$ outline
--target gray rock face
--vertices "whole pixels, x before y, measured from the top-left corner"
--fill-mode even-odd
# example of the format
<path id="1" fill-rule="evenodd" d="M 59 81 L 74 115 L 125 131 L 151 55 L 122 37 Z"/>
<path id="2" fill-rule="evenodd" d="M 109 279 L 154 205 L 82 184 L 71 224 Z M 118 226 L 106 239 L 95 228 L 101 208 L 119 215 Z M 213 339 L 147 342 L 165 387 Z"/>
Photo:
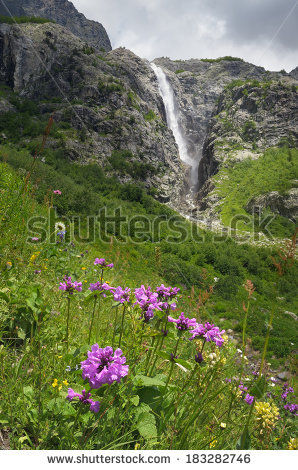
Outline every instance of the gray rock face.
<path id="1" fill-rule="evenodd" d="M 112 49 L 110 41 L 105 29 L 101 24 L 95 21 L 88 20 L 83 14 L 79 13 L 72 3 L 67 0 L 11 0 L 5 2 L 12 15 L 19 16 L 37 16 L 50 19 L 65 27 L 96 50 L 102 49 L 109 52 Z M 7 15 L 7 11 L 4 6 L 0 6 L 0 14 Z"/>
<path id="2" fill-rule="evenodd" d="M 298 95 L 296 89 L 296 82 L 292 79 L 287 77 L 282 81 L 270 81 L 257 84 L 253 82 L 227 89 L 220 97 L 214 111 L 214 115 L 210 121 L 207 135 L 204 143 L 203 156 L 200 164 L 201 184 L 216 172 L 219 165 L 232 158 L 236 161 L 240 161 L 248 157 L 257 158 L 265 149 L 278 145 L 283 142 L 295 147 L 298 141 L 298 126 L 297 122 L 298 102 Z"/>
<path id="3" fill-rule="evenodd" d="M 247 204 L 246 209 L 249 213 L 255 212 L 256 213 L 262 212 L 265 208 L 269 208 L 273 212 L 290 219 L 294 222 L 296 222 L 298 215 L 298 188 L 293 188 L 286 193 L 287 194 L 282 195 L 275 191 L 254 198 Z"/>
<path id="4" fill-rule="evenodd" d="M 142 181 L 148 189 L 155 188 L 157 198 L 163 202 L 176 203 L 184 190 L 185 182 L 185 172 L 179 157 L 177 146 L 172 133 L 165 124 L 165 113 L 155 76 L 148 63 L 124 48 L 117 49 L 102 56 L 86 52 L 84 42 L 59 25 L 48 23 L 45 24 L 0 25 L 0 81 L 6 83 L 23 97 L 40 101 L 40 110 L 45 113 L 55 108 L 55 120 L 69 122 L 74 130 L 64 135 L 64 152 L 70 159 L 83 163 L 94 160 L 104 167 L 108 175 L 114 175 L 122 182 Z M 128 150 L 122 159 L 126 157 L 133 166 L 134 174 L 120 170 L 128 162 L 110 161 L 114 151 Z"/>

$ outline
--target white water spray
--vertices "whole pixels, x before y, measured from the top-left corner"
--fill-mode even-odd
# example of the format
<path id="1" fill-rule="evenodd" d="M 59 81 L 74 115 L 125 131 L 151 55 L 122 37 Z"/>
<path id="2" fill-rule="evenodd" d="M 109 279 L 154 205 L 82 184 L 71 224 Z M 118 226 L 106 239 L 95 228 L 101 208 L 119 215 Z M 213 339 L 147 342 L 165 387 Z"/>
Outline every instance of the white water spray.
<path id="1" fill-rule="evenodd" d="M 172 131 L 178 147 L 181 160 L 191 166 L 191 182 L 194 186 L 198 180 L 198 163 L 188 154 L 187 145 L 184 137 L 183 136 L 179 122 L 179 112 L 178 107 L 174 93 L 169 81 L 167 77 L 162 68 L 151 62 L 151 66 L 158 80 L 159 90 L 165 106 L 167 122 L 168 126 Z"/>

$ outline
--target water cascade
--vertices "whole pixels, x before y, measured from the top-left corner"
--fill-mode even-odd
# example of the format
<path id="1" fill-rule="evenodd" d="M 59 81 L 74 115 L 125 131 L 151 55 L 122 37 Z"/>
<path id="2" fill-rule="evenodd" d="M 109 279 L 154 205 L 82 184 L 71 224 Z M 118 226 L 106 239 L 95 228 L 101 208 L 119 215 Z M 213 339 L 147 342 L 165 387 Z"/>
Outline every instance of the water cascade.
<path id="1" fill-rule="evenodd" d="M 198 181 L 198 162 L 192 158 L 188 153 L 186 140 L 183 135 L 179 121 L 179 111 L 177 101 L 175 97 L 174 92 L 168 79 L 162 68 L 151 62 L 151 66 L 158 80 L 159 90 L 165 106 L 167 122 L 168 126 L 172 131 L 178 147 L 181 160 L 191 166 L 191 182 L 194 187 Z"/>

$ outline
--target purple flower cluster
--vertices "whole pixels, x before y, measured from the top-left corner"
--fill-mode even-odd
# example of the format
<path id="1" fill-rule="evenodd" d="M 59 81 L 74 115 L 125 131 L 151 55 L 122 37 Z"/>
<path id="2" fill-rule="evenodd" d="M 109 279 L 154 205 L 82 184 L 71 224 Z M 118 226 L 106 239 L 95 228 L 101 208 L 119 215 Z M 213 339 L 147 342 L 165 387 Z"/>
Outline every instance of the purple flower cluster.
<path id="1" fill-rule="evenodd" d="M 179 330 L 187 330 L 197 325 L 196 319 L 194 318 L 190 319 L 186 317 L 185 318 L 184 312 L 182 312 L 178 319 L 175 319 L 170 316 L 168 316 L 168 321 L 171 322 L 176 323 L 176 328 Z"/>
<path id="2" fill-rule="evenodd" d="M 283 391 L 281 395 L 281 399 L 286 403 L 283 408 L 296 416 L 298 415 L 298 405 L 294 403 L 287 403 L 288 398 L 288 394 L 292 394 L 294 393 L 294 389 L 292 387 L 288 387 L 288 385 L 287 383 L 283 385 Z M 291 397 L 294 398 L 295 398 L 295 396 Z"/>
<path id="3" fill-rule="evenodd" d="M 191 331 L 191 336 L 190 340 L 193 340 L 196 336 L 202 337 L 208 342 L 213 342 L 219 347 L 223 346 L 224 340 L 222 336 L 225 332 L 225 330 L 220 331 L 220 329 L 213 324 L 206 322 L 205 325 L 196 323 L 196 324 L 195 328 Z"/>
<path id="4" fill-rule="evenodd" d="M 114 264 L 113 263 L 107 264 L 106 260 L 103 258 L 96 258 L 94 262 L 94 265 L 98 265 L 102 268 L 113 268 L 114 266 Z"/>
<path id="5" fill-rule="evenodd" d="M 203 362 L 204 361 L 203 356 L 201 352 L 197 352 L 197 354 L 195 356 L 195 362 L 197 362 L 199 364 Z"/>
<path id="6" fill-rule="evenodd" d="M 59 288 L 59 290 L 62 290 L 68 292 L 69 294 L 73 294 L 75 290 L 76 291 L 81 292 L 82 290 L 82 282 L 72 281 L 70 275 L 69 277 L 65 276 L 63 278 L 65 282 L 61 282 Z"/>
<path id="7" fill-rule="evenodd" d="M 64 239 L 66 232 L 67 231 L 59 231 L 58 233 L 57 231 L 57 235 L 60 239 L 60 241 L 61 243 Z"/>
<path id="8" fill-rule="evenodd" d="M 129 366 L 125 365 L 126 359 L 122 354 L 121 348 L 114 351 L 111 347 L 99 348 L 98 344 L 94 344 L 88 353 L 88 357 L 85 361 L 81 362 L 82 375 L 83 379 L 88 379 L 91 388 L 96 389 L 100 388 L 103 384 L 111 384 L 114 382 L 120 382 L 121 378 L 125 377 L 128 373 Z"/>
<path id="9" fill-rule="evenodd" d="M 288 412 L 289 411 L 296 416 L 298 416 L 298 405 L 293 403 L 294 404 L 288 404 L 284 405 L 284 410 L 285 408 Z"/>
<path id="10" fill-rule="evenodd" d="M 147 324 L 154 315 L 154 310 L 161 310 L 162 302 L 158 302 L 158 293 L 151 292 L 151 288 L 149 285 L 146 290 L 143 284 L 140 288 L 135 289 L 135 293 L 136 301 L 134 305 L 139 305 L 142 311 L 141 316 Z"/>
<path id="11" fill-rule="evenodd" d="M 163 303 L 161 303 L 161 306 L 162 310 L 170 310 L 168 309 L 174 310 L 177 308 L 176 303 L 169 303 L 169 301 L 175 297 L 177 297 L 176 296 L 180 290 L 179 288 L 175 287 L 166 287 L 162 284 L 158 288 L 157 286 L 156 291 L 158 295 L 158 300 Z"/>
<path id="12" fill-rule="evenodd" d="M 292 387 L 288 387 L 286 383 L 283 387 L 283 394 L 282 392 L 281 397 L 285 402 L 287 399 L 287 397 L 289 393 L 294 393 L 294 389 Z"/>
<path id="13" fill-rule="evenodd" d="M 128 288 L 123 289 L 119 286 L 116 288 L 111 288 L 111 292 L 113 293 L 114 299 L 117 302 L 123 303 L 127 302 L 127 304 L 130 300 L 130 296 L 131 290 Z"/>
<path id="14" fill-rule="evenodd" d="M 76 393 L 75 393 L 73 389 L 69 388 L 68 390 L 68 394 L 66 398 L 70 401 L 71 401 L 75 398 L 79 398 L 79 402 L 80 401 L 85 404 L 89 404 L 90 406 L 90 411 L 91 411 L 98 414 L 100 406 L 100 401 L 94 401 L 90 398 L 92 393 L 88 392 L 87 394 L 85 389 L 82 390 L 82 394 Z"/>
<path id="15" fill-rule="evenodd" d="M 90 283 L 89 290 L 93 291 L 91 292 L 96 292 L 101 293 L 103 297 L 106 297 L 105 291 L 110 291 L 112 288 L 106 283 L 100 283 L 99 281 L 95 283 Z"/>
<path id="16" fill-rule="evenodd" d="M 244 399 L 247 404 L 252 405 L 254 400 L 254 396 L 249 395 L 249 393 L 247 393 L 245 397 L 245 399 Z"/>

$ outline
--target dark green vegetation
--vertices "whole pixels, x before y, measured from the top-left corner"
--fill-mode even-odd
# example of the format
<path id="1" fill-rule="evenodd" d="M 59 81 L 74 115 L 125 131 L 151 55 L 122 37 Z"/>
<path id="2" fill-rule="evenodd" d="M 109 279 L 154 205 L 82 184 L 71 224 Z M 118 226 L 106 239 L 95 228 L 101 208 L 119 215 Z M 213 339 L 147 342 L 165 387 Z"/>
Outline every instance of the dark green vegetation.
<path id="1" fill-rule="evenodd" d="M 220 208 L 220 214 L 223 223 L 228 225 L 233 215 L 249 215 L 245 208 L 250 200 L 260 195 L 268 193 L 272 191 L 277 191 L 284 196 L 286 192 L 293 187 L 293 180 L 298 179 L 298 150 L 285 147 L 267 150 L 262 157 L 255 160 L 249 158 L 235 165 L 231 163 L 222 168 L 214 178 L 217 193 L 219 194 L 223 202 Z M 295 229 L 295 224 L 284 217 L 276 216 L 275 220 L 270 225 L 270 230 L 273 236 L 283 236 L 290 237 Z M 250 224 L 240 221 L 238 228 L 243 230 L 252 231 L 252 224 Z M 253 127 L 248 120 L 246 126 L 243 132 L 247 132 Z M 271 211 L 267 210 L 265 215 L 269 215 Z"/>
<path id="2" fill-rule="evenodd" d="M 204 59 L 200 59 L 201 61 L 206 62 L 215 63 L 225 61 L 239 61 L 243 62 L 243 59 L 231 56 L 223 56 L 225 57 L 221 57 L 214 59 L 210 59 L 206 58 Z"/>
<path id="3" fill-rule="evenodd" d="M 0 15 L 0 23 L 13 24 L 21 24 L 28 23 L 43 24 L 51 22 L 51 23 L 55 23 L 55 21 L 49 19 L 38 17 L 32 16 L 34 17 L 20 16 L 11 16 L 13 17 L 8 16 Z"/>

